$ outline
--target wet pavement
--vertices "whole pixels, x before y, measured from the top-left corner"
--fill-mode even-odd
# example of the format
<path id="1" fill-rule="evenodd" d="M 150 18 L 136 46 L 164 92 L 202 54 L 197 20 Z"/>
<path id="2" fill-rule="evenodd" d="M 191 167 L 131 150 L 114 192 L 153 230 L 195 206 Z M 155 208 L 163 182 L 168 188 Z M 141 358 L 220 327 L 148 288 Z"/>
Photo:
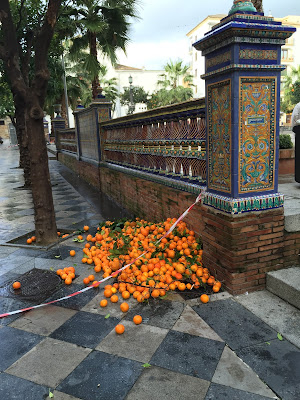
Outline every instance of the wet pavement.
<path id="1" fill-rule="evenodd" d="M 129 299 L 130 311 L 124 315 L 117 304 L 111 304 L 105 309 L 98 307 L 103 295 L 103 288 L 99 287 L 60 302 L 23 313 L 0 319 L 0 399 L 38 400 L 47 398 L 50 392 L 55 400 L 137 399 L 208 400 L 258 400 L 274 398 L 288 400 L 299 399 L 300 385 L 300 311 L 266 291 L 234 297 L 225 292 L 213 295 L 209 304 L 201 304 L 198 298 L 186 300 L 180 294 L 172 293 L 162 300 L 153 299 L 145 305 Z M 20 189 L 23 184 L 22 171 L 18 168 L 18 149 L 5 143 L 0 148 L 0 314 L 37 304 L 36 299 L 25 300 L 17 296 L 9 296 L 3 291 L 8 284 L 22 275 L 36 270 L 49 271 L 74 265 L 77 277 L 71 286 L 54 287 L 46 302 L 83 289 L 82 278 L 92 272 L 100 280 L 101 274 L 95 274 L 93 268 L 81 263 L 83 244 L 74 242 L 72 237 L 48 249 L 8 245 L 7 241 L 34 231 L 31 191 Z M 58 229 L 74 231 L 87 224 L 94 230 L 100 221 L 127 216 L 123 210 L 92 188 L 55 160 L 49 159 Z M 114 327 L 122 320 L 126 332 L 119 336 L 115 334 Z M 143 316 L 143 323 L 137 327 L 131 320 L 136 313 Z M 76 250 L 75 258 L 68 255 L 71 248 Z"/>

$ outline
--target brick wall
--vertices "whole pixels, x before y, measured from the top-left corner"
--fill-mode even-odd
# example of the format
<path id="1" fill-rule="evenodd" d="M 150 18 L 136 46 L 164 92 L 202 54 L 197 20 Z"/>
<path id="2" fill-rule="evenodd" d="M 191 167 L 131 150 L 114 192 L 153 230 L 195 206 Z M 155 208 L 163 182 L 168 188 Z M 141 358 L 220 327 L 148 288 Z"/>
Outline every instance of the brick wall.
<path id="1" fill-rule="evenodd" d="M 202 236 L 204 250 L 203 255 L 204 264 L 222 281 L 230 293 L 237 294 L 263 289 L 265 285 L 265 274 L 269 271 L 299 264 L 300 242 L 300 232 L 289 233 L 284 230 L 284 217 L 282 208 L 260 212 L 247 213 L 233 216 L 225 214 L 206 206 L 196 205 L 184 220 L 189 227 Z M 59 153 L 59 160 L 72 169 L 79 175 L 107 195 L 135 215 L 153 222 L 180 216 L 195 200 L 195 196 L 189 193 L 177 190 L 149 181 L 138 178 L 106 168 L 101 167 L 99 172 L 97 167 L 77 160 L 73 157 Z"/>

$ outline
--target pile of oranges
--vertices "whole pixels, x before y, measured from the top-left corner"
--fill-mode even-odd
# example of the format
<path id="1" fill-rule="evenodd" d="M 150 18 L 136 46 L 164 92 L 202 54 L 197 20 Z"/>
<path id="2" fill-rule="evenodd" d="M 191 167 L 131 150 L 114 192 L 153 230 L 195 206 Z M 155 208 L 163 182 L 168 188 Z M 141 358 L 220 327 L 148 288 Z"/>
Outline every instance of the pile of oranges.
<path id="1" fill-rule="evenodd" d="M 70 285 L 75 277 L 75 268 L 73 267 L 66 267 L 63 269 L 58 269 L 56 272 L 61 278 L 65 283 L 66 285 Z"/>
<path id="2" fill-rule="evenodd" d="M 196 239 L 195 234 L 183 221 L 179 222 L 174 230 L 166 236 L 167 232 L 176 220 L 169 218 L 165 221 L 160 223 L 152 224 L 144 220 L 126 221 L 122 223 L 108 221 L 99 228 L 94 236 L 88 233 L 83 253 L 82 262 L 93 266 L 96 273 L 103 272 L 103 278 L 108 277 L 124 265 L 131 264 L 117 275 L 118 282 L 111 287 L 105 286 L 104 296 L 112 301 L 117 297 L 116 293 L 119 292 L 123 299 L 127 299 L 132 296 L 139 302 L 143 302 L 151 297 L 155 298 L 165 296 L 167 292 L 176 290 L 183 291 L 210 286 L 213 292 L 218 292 L 222 285 L 208 270 L 202 266 L 202 252 L 200 239 Z M 205 294 L 201 296 L 201 301 L 207 302 L 210 298 Z M 89 283 L 85 277 L 84 284 Z"/>

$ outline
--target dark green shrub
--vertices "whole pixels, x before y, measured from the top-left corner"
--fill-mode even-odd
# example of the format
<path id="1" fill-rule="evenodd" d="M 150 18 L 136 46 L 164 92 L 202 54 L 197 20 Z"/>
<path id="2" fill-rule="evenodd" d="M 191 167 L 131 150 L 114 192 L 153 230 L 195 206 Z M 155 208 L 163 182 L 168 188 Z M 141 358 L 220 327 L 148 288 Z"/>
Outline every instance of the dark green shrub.
<path id="1" fill-rule="evenodd" d="M 288 149 L 293 148 L 293 144 L 291 138 L 289 134 L 280 134 L 279 137 L 279 148 L 282 149 Z"/>

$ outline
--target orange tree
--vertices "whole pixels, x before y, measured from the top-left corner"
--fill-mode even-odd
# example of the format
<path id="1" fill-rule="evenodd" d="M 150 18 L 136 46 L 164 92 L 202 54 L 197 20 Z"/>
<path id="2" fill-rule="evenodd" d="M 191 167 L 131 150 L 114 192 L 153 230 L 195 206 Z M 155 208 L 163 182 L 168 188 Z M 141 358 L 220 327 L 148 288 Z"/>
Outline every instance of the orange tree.
<path id="1" fill-rule="evenodd" d="M 35 214 L 35 222 L 37 242 L 48 243 L 57 240 L 57 233 L 50 178 L 46 144 L 44 135 L 43 120 L 44 114 L 43 109 L 49 77 L 47 63 L 49 47 L 53 36 L 59 10 L 62 0 L 49 0 L 48 4 L 43 7 L 42 3 L 39 17 L 42 22 L 38 29 L 31 31 L 30 46 L 24 51 L 24 37 L 18 38 L 17 32 L 19 23 L 21 19 L 21 11 L 26 5 L 24 0 L 20 4 L 20 14 L 19 21 L 15 22 L 12 15 L 11 6 L 14 2 L 3 0 L 0 3 L 1 38 L 0 49 L 0 57 L 3 61 L 5 71 L 9 80 L 14 100 L 16 111 L 23 115 L 25 130 L 27 134 L 30 163 L 31 185 Z M 32 54 L 34 54 L 34 66 L 31 80 L 25 78 L 29 75 L 23 70 L 29 68 L 29 62 Z"/>

